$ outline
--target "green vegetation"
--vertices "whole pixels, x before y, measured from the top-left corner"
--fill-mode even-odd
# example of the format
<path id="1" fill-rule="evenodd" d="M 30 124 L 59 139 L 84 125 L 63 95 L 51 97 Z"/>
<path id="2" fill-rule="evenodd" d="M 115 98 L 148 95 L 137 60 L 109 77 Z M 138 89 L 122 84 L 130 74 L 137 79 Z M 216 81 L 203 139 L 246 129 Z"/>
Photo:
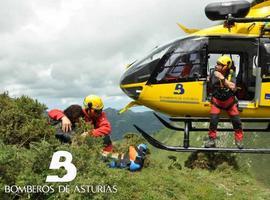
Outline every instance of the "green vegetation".
<path id="1" fill-rule="evenodd" d="M 5 94 L 0 94 L 0 138 L 4 144 L 15 144 L 20 147 L 29 147 L 30 142 L 38 142 L 42 140 L 48 140 L 53 133 L 53 130 L 50 126 L 49 128 L 47 120 L 43 114 L 45 112 L 46 106 L 41 104 L 33 99 L 23 96 L 19 98 L 13 99 L 9 97 L 7 93 L 3 93 Z"/>
<path id="2" fill-rule="evenodd" d="M 0 199 L 124 199 L 204 199 L 269 199 L 270 188 L 255 180 L 244 163 L 248 160 L 229 155 L 191 155 L 187 153 L 180 154 L 163 151 L 150 147 L 150 153 L 147 158 L 145 168 L 140 172 L 133 173 L 122 169 L 109 169 L 100 156 L 101 141 L 90 137 L 84 140 L 77 135 L 71 145 L 59 143 L 54 137 L 54 128 L 49 126 L 44 115 L 46 107 L 28 97 L 11 98 L 6 94 L 1 94 L 0 100 Z M 55 174 L 64 175 L 66 170 L 49 170 L 49 166 L 53 153 L 59 150 L 67 150 L 73 155 L 73 162 L 77 169 L 77 177 L 69 183 L 45 183 L 46 176 Z M 69 185 L 70 193 L 60 193 L 56 190 L 51 193 L 5 193 L 5 185 L 15 185 L 19 186 L 32 185 L 48 185 L 55 188 L 61 185 Z M 89 185 L 103 185 L 117 188 L 117 193 L 87 192 L 83 193 L 82 189 L 75 191 L 76 186 L 85 187 Z M 130 144 L 137 144 L 144 141 L 139 135 L 127 134 L 123 140 L 116 143 L 117 149 L 124 152 Z M 170 144 L 178 144 L 181 139 L 174 131 L 163 130 L 154 135 L 155 137 Z M 204 134 L 195 135 L 194 133 L 193 138 L 194 145 L 200 145 Z M 78 132 L 86 128 L 84 124 Z M 210 160 L 220 160 L 212 164 Z"/>

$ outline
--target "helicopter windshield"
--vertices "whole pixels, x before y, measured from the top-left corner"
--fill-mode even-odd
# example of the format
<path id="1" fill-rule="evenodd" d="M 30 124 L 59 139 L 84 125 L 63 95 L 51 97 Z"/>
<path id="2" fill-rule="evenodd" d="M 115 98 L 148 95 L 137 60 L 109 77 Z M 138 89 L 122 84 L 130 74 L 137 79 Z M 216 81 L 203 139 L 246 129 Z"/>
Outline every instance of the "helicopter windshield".
<path id="1" fill-rule="evenodd" d="M 128 69 L 123 75 L 121 79 L 121 84 L 125 84 L 143 82 L 148 80 L 153 72 L 165 66 L 170 67 L 178 61 L 179 61 L 179 55 L 186 55 L 192 53 L 191 57 L 194 61 L 197 59 L 197 55 L 193 52 L 199 51 L 205 43 L 200 41 L 207 40 L 203 37 L 186 37 L 184 38 L 179 38 L 160 47 L 155 48 L 149 55 L 142 59 L 136 62 L 128 68 Z M 178 69 L 173 70 L 177 71 Z"/>
<path id="2" fill-rule="evenodd" d="M 201 56 L 203 56 L 201 51 L 209 39 L 202 37 L 195 37 L 193 38 L 189 38 L 180 41 L 174 44 L 166 53 L 163 57 L 163 61 L 160 64 L 156 72 L 153 76 L 151 83 L 159 83 L 176 82 L 180 79 L 200 78 L 203 73 L 201 65 L 203 64 Z"/>

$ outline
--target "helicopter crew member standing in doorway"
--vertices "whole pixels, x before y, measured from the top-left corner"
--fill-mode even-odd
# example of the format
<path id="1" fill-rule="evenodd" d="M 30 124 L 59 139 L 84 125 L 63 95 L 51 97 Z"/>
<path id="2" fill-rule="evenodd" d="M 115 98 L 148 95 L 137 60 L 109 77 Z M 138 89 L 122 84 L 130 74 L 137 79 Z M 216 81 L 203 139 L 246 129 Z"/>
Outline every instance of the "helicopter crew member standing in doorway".
<path id="1" fill-rule="evenodd" d="M 237 101 L 235 95 L 235 91 L 237 90 L 236 85 L 236 79 L 234 73 L 235 73 L 232 67 L 232 61 L 230 57 L 224 55 L 218 58 L 216 67 L 214 71 L 210 77 L 210 83 L 212 87 L 212 91 L 211 108 L 210 115 L 211 113 L 209 131 L 208 135 L 209 137 L 205 144 L 205 148 L 216 147 L 217 129 L 219 119 L 219 115 L 222 109 L 223 110 L 227 111 L 228 115 L 230 116 L 235 134 L 235 143 L 238 148 L 241 149 L 243 148 L 243 135 L 242 124 L 239 116 L 239 112 L 237 106 Z"/>

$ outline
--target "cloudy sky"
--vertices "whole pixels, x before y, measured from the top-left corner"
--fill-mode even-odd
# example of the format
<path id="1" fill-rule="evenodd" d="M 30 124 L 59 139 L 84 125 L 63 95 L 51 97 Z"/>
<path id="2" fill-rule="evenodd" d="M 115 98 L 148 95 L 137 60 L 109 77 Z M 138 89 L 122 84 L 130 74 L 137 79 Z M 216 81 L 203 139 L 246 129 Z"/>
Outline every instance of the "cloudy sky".
<path id="1" fill-rule="evenodd" d="M 218 0 L 195 0 L 189 1 L 171 0 L 63 0 L 0 0 L 0 93 L 8 91 L 11 96 L 16 97 L 24 94 L 39 100 L 50 108 L 64 108 L 73 103 L 81 104 L 84 97 L 89 94 L 96 94 L 103 97 L 106 107 L 121 108 L 131 100 L 123 94 L 119 87 L 119 79 L 125 69 L 125 65 L 144 55 L 156 46 L 175 38 L 186 35 L 176 25 L 177 21 L 191 28 L 207 28 L 215 23 L 208 21 L 204 13 L 204 8 L 208 3 Z"/>

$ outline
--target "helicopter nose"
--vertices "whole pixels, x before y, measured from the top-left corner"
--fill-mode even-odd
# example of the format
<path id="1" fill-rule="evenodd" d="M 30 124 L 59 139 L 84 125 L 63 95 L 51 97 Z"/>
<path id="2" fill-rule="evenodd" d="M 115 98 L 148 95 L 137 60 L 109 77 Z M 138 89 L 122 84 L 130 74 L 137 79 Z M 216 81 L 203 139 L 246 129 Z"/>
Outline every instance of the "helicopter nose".
<path id="1" fill-rule="evenodd" d="M 134 68 L 130 67 L 132 68 L 127 69 L 121 77 L 120 81 L 120 85 L 124 85 L 131 84 L 138 82 L 136 74 L 136 70 L 135 72 Z"/>
<path id="2" fill-rule="evenodd" d="M 126 78 L 128 77 L 124 74 L 127 74 L 125 73 L 121 76 L 120 81 L 120 87 L 122 90 L 122 86 L 126 84 L 127 84 Z"/>
<path id="3" fill-rule="evenodd" d="M 131 98 L 135 100 L 137 100 L 138 99 L 141 92 L 143 88 L 142 86 L 134 86 L 134 83 L 136 83 L 134 79 L 132 80 L 134 81 L 128 80 L 127 79 L 130 78 L 125 75 L 127 74 L 123 74 L 120 81 L 120 87 L 125 94 Z M 132 84 L 132 86 L 129 85 Z"/>
<path id="4" fill-rule="evenodd" d="M 131 98 L 135 100 L 138 100 L 143 88 L 142 86 L 126 87 L 120 86 L 120 87 L 126 95 L 127 95 Z"/>

